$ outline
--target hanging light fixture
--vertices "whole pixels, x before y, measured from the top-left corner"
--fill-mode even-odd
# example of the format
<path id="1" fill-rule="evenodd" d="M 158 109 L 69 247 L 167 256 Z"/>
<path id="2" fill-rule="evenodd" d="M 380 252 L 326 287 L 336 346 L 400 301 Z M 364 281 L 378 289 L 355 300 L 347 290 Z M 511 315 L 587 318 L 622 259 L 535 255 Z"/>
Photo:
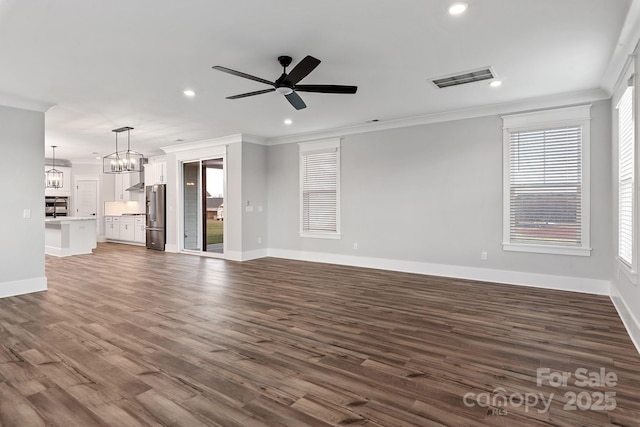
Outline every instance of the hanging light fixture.
<path id="1" fill-rule="evenodd" d="M 128 126 L 112 130 L 116 135 L 116 140 L 115 144 L 116 148 L 115 152 L 103 158 L 103 173 L 113 173 L 111 174 L 126 173 L 141 172 L 143 154 L 130 150 L 130 131 L 134 129 Z M 122 152 L 118 151 L 118 134 L 127 131 L 127 150 Z"/>
<path id="2" fill-rule="evenodd" d="M 63 172 L 59 170 L 55 169 L 55 150 L 58 146 L 51 146 L 53 150 L 53 154 L 52 169 L 45 172 L 45 184 L 46 188 L 51 188 L 58 189 L 63 187 Z"/>

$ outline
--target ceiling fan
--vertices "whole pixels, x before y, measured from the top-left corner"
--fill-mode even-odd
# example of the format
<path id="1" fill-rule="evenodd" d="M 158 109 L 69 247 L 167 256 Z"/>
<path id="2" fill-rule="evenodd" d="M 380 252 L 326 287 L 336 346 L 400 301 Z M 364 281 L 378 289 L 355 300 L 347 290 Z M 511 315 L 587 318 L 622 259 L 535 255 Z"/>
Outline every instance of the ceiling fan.
<path id="1" fill-rule="evenodd" d="M 291 63 L 293 59 L 289 56 L 279 56 L 278 61 L 283 68 L 283 74 L 274 82 L 221 66 L 214 66 L 211 68 L 227 73 L 273 86 L 273 88 L 250 92 L 227 97 L 226 99 L 237 99 L 261 94 L 275 91 L 285 96 L 291 105 L 298 110 L 306 108 L 306 105 L 297 92 L 310 92 L 323 93 L 346 94 L 355 94 L 357 90 L 357 86 L 334 85 L 312 84 L 306 84 L 299 85 L 298 83 L 310 73 L 319 65 L 321 61 L 311 56 L 307 56 L 300 61 L 288 74 L 286 69 Z"/>

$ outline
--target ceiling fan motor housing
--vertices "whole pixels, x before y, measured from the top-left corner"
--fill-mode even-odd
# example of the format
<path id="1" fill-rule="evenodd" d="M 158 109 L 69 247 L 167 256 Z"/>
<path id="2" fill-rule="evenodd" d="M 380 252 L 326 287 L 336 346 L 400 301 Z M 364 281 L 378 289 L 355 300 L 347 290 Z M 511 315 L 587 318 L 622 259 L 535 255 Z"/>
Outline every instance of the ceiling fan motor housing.
<path id="1" fill-rule="evenodd" d="M 278 60 L 280 64 L 283 68 L 287 68 L 292 62 L 292 57 L 288 56 L 280 56 L 279 55 Z"/>
<path id="2" fill-rule="evenodd" d="M 295 89 L 293 85 L 286 81 L 287 74 L 288 73 L 284 72 L 283 73 L 274 83 L 275 89 L 276 87 L 276 92 L 277 92 L 283 95 L 287 95 L 291 93 Z"/>

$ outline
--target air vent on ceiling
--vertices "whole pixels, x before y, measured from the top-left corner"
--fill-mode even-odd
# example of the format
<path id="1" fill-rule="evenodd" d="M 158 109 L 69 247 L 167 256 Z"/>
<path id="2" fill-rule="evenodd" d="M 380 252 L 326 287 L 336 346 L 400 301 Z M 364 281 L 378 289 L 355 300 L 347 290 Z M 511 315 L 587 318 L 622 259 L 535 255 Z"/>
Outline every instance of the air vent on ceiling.
<path id="1" fill-rule="evenodd" d="M 479 69 L 452 75 L 431 79 L 431 82 L 440 89 L 464 84 L 487 80 L 495 78 L 495 72 L 489 67 Z"/>

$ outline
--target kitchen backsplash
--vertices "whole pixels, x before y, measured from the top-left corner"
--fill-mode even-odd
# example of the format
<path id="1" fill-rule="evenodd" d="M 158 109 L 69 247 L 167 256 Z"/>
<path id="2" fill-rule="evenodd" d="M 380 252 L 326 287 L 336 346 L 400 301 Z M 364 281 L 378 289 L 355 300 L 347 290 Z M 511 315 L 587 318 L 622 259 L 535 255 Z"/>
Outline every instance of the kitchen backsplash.
<path id="1" fill-rule="evenodd" d="M 104 215 L 106 216 L 119 215 L 133 213 L 144 213 L 144 205 L 136 201 L 109 201 L 105 203 Z"/>

